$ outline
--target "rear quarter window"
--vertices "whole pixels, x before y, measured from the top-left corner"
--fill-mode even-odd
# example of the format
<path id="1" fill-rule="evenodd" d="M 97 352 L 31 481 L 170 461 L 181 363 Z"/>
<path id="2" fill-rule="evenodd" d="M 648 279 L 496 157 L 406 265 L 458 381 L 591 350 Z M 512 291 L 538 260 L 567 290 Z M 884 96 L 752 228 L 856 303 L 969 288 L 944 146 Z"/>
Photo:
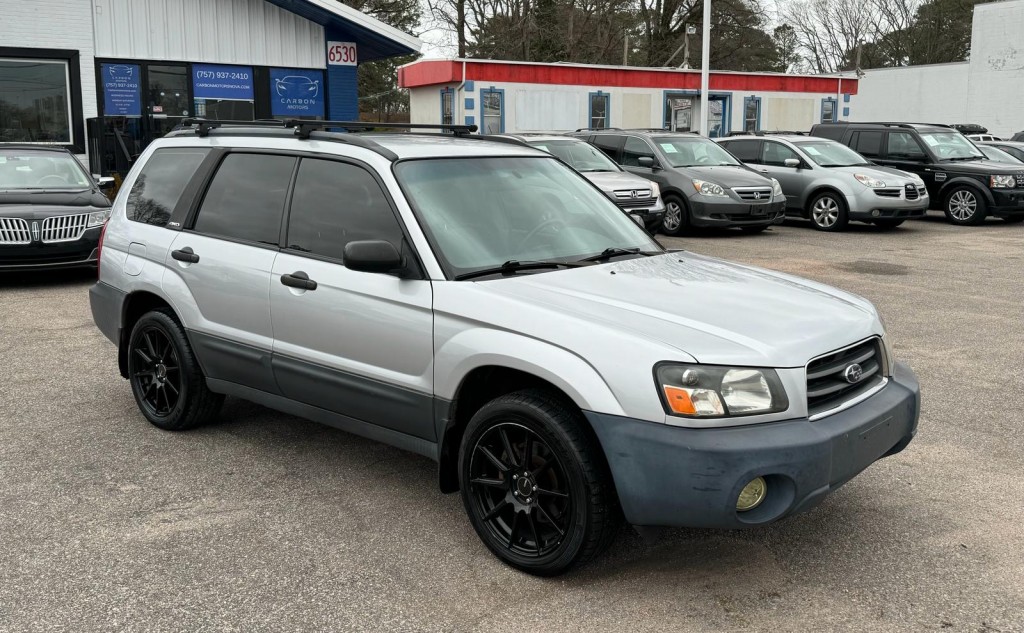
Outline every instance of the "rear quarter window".
<path id="1" fill-rule="evenodd" d="M 126 204 L 126 215 L 129 220 L 157 226 L 166 226 L 185 188 L 197 171 L 210 150 L 205 148 L 167 148 L 156 150 L 143 167 L 136 179 L 128 196 Z"/>

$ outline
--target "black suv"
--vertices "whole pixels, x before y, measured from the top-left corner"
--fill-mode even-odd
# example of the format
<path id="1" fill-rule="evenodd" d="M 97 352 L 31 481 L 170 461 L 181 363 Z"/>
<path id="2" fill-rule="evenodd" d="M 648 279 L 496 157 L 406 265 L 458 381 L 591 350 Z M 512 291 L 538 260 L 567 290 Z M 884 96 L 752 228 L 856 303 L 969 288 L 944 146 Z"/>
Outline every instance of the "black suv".
<path id="1" fill-rule="evenodd" d="M 979 225 L 989 214 L 1011 222 L 1024 221 L 1024 171 L 1020 167 L 988 160 L 974 144 L 951 126 L 935 124 L 893 123 L 825 123 L 812 126 L 811 135 L 838 140 L 878 164 L 892 167 L 919 175 L 924 181 L 932 200 L 939 202 L 948 220 L 954 225 Z"/>
<path id="2" fill-rule="evenodd" d="M 746 166 L 726 150 L 711 140 L 692 133 L 677 133 L 661 130 L 621 130 L 613 128 L 599 131 L 580 130 L 571 135 L 587 140 L 628 171 L 658 183 L 666 210 L 661 232 L 677 236 L 689 227 L 737 227 L 747 232 L 759 232 L 774 224 L 782 224 L 785 212 L 785 197 L 777 180 L 760 174 Z"/>
<path id="3" fill-rule="evenodd" d="M 33 145 L 0 145 L 0 271 L 36 268 L 59 268 L 96 265 L 101 229 L 110 214 L 110 201 L 99 188 L 101 180 L 104 187 L 113 184 L 113 179 L 107 178 L 95 180 L 72 154 L 64 149 Z"/>

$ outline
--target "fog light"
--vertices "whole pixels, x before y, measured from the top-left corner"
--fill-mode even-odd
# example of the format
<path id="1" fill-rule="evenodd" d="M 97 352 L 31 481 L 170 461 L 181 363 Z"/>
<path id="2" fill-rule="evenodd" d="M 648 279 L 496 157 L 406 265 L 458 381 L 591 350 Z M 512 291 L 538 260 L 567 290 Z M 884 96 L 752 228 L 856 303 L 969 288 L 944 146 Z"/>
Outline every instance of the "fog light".
<path id="1" fill-rule="evenodd" d="M 737 502 L 737 510 L 741 512 L 752 510 L 761 504 L 766 496 L 767 488 L 766 482 L 763 477 L 759 476 L 749 482 L 740 492 Z"/>
<path id="2" fill-rule="evenodd" d="M 881 214 L 882 213 L 878 210 L 873 210 L 871 215 L 874 217 L 879 217 Z"/>

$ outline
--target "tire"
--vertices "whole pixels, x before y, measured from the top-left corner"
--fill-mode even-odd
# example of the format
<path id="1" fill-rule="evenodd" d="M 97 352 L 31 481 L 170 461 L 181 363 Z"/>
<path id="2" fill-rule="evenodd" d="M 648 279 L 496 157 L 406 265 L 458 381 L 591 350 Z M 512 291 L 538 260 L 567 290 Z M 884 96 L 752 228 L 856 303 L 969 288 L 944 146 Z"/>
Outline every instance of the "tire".
<path id="1" fill-rule="evenodd" d="M 808 217 L 815 229 L 826 232 L 836 232 L 844 230 L 849 222 L 849 217 L 845 202 L 839 194 L 827 191 L 815 196 L 808 205 Z"/>
<path id="2" fill-rule="evenodd" d="M 669 236 L 677 236 L 685 232 L 690 224 L 689 214 L 686 205 L 681 199 L 674 195 L 665 195 L 663 199 L 666 209 L 661 229 L 662 233 Z"/>
<path id="3" fill-rule="evenodd" d="M 740 227 L 741 231 L 745 233 L 754 234 L 760 233 L 764 231 L 770 227 L 767 224 L 762 226 L 748 226 Z"/>
<path id="4" fill-rule="evenodd" d="M 619 529 L 621 514 L 604 456 L 581 413 L 544 391 L 528 390 L 501 396 L 484 405 L 469 422 L 460 446 L 459 473 L 462 499 L 475 531 L 492 553 L 508 565 L 536 576 L 555 576 L 592 559 L 608 547 Z"/>
<path id="5" fill-rule="evenodd" d="M 985 200 L 975 189 L 965 186 L 957 186 L 950 190 L 945 197 L 943 207 L 947 220 L 953 224 L 962 226 L 977 225 L 983 222 L 987 216 L 987 205 Z"/>
<path id="6" fill-rule="evenodd" d="M 1024 215 L 1020 216 L 1016 216 L 1006 217 L 1002 218 L 1005 222 L 1013 224 L 1024 222 Z"/>
<path id="7" fill-rule="evenodd" d="M 128 359 L 129 380 L 137 405 L 149 422 L 161 429 L 176 431 L 191 429 L 211 421 L 217 416 L 224 397 L 208 389 L 197 361 L 182 327 L 169 309 L 158 309 L 145 314 L 136 323 L 129 338 Z"/>
<path id="8" fill-rule="evenodd" d="M 873 220 L 872 223 L 880 228 L 886 230 L 893 229 L 902 225 L 905 221 L 905 219 L 884 219 L 882 220 Z"/>

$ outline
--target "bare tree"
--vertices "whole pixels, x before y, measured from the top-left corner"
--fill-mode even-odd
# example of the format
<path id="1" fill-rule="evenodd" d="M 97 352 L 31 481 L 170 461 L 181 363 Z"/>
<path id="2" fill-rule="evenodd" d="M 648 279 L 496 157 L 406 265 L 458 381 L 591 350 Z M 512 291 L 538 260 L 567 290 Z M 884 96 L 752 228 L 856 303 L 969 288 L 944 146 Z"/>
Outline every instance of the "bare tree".
<path id="1" fill-rule="evenodd" d="M 857 44 L 873 35 L 872 22 L 874 18 L 872 4 L 855 2 L 834 2 L 830 0 L 797 0 L 785 6 L 780 13 L 782 22 L 792 27 L 799 47 L 810 70 L 821 73 L 836 72 L 848 68 L 850 53 L 856 48 Z"/>

